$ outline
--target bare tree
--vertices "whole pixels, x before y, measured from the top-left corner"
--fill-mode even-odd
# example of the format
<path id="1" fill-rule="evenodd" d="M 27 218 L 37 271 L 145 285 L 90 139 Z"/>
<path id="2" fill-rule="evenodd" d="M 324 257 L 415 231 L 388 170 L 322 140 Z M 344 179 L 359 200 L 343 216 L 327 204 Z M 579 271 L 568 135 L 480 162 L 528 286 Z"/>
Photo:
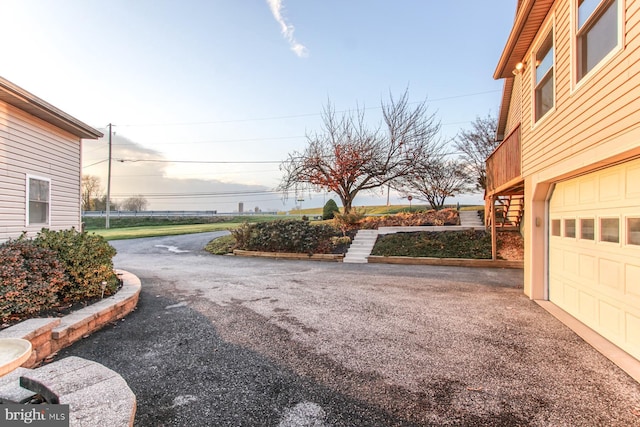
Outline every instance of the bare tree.
<path id="1" fill-rule="evenodd" d="M 426 102 L 421 102 L 412 107 L 409 103 L 407 89 L 397 101 L 391 95 L 388 102 L 381 102 L 383 121 L 375 129 L 367 126 L 363 109 L 358 108 L 338 115 L 329 101 L 322 114 L 323 128 L 320 133 L 307 133 L 307 148 L 302 152 L 294 151 L 279 167 L 285 173 L 278 189 L 286 193 L 291 190 L 299 191 L 309 189 L 317 191 L 328 190 L 336 193 L 341 200 L 345 213 L 349 213 L 354 199 L 359 192 L 366 190 L 373 190 L 409 174 L 418 160 L 430 157 L 436 148 L 436 136 L 440 128 L 434 114 L 428 113 Z"/>
<path id="2" fill-rule="evenodd" d="M 483 191 L 486 187 L 486 170 L 485 161 L 499 144 L 496 140 L 497 119 L 488 114 L 485 118 L 477 116 L 470 130 L 463 130 L 456 138 L 454 142 L 456 149 L 462 152 L 461 159 L 468 174 L 476 180 L 475 187 L 477 191 Z"/>
<path id="3" fill-rule="evenodd" d="M 99 177 L 92 175 L 83 175 L 81 182 L 81 206 L 84 211 L 89 211 L 96 210 L 96 203 L 102 195 L 102 191 Z"/>
<path id="4" fill-rule="evenodd" d="M 143 195 L 138 195 L 125 199 L 121 204 L 121 209 L 129 211 L 144 211 L 148 205 L 148 201 L 146 199 Z"/>
<path id="5" fill-rule="evenodd" d="M 432 208 L 437 210 L 442 209 L 447 198 L 453 197 L 457 194 L 469 192 L 473 187 L 472 179 L 466 173 L 463 164 L 458 160 L 447 158 L 448 154 L 444 151 L 445 147 L 443 143 L 440 147 L 440 153 L 429 158 L 418 161 L 411 173 L 395 181 L 392 187 L 405 196 L 412 196 L 417 199 L 428 202 Z"/>

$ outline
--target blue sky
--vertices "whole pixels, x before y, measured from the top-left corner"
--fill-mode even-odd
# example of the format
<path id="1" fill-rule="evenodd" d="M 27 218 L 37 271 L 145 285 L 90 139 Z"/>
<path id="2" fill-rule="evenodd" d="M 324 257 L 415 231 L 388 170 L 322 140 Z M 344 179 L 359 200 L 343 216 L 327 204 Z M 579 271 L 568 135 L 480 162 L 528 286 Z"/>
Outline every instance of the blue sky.
<path id="1" fill-rule="evenodd" d="M 120 0 L 1 0 L 2 9 L 0 75 L 94 127 L 104 129 L 109 122 L 116 125 L 114 157 L 130 159 L 165 159 L 168 163 L 114 163 L 113 192 L 118 198 L 135 193 L 145 194 L 204 191 L 217 194 L 275 188 L 281 176 L 277 163 L 240 164 L 235 162 L 280 162 L 290 152 L 305 148 L 305 132 L 320 130 L 320 111 L 329 98 L 339 111 L 363 105 L 372 124 L 380 119 L 379 101 L 390 93 L 398 95 L 408 86 L 412 102 L 426 100 L 442 123 L 442 137 L 449 139 L 477 117 L 498 113 L 502 82 L 491 79 L 514 18 L 516 1 L 505 0 L 444 2 L 428 0 L 385 1 L 371 0 L 210 0 L 206 1 Z M 178 208 L 231 210 L 243 199 L 247 208 L 286 209 L 292 203 L 283 204 L 277 195 L 182 198 L 178 201 L 150 196 L 152 209 Z M 106 159 L 106 144 L 102 141 L 85 143 L 85 174 L 105 175 L 105 163 L 87 166 Z M 305 195 L 305 206 L 322 204 L 329 195 Z M 363 197 L 356 204 L 378 203 L 387 197 Z M 192 160 L 230 162 L 205 164 L 179 163 Z"/>

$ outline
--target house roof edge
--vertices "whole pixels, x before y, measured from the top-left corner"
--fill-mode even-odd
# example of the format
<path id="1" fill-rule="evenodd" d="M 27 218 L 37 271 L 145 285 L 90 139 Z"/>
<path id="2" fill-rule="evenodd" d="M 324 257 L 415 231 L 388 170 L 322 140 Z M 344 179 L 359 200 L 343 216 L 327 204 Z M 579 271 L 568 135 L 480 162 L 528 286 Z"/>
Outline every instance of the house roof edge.
<path id="1" fill-rule="evenodd" d="M 89 139 L 97 139 L 103 136 L 101 132 L 66 113 L 15 84 L 0 76 L 0 101 L 3 101 L 30 114 L 43 120 L 80 138 Z"/>

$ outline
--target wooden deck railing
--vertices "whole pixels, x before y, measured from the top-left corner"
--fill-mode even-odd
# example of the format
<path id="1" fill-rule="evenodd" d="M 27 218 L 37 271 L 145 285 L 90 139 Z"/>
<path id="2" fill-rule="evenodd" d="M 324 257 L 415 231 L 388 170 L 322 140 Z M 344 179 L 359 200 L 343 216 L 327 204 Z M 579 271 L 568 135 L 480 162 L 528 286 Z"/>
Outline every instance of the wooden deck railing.
<path id="1" fill-rule="evenodd" d="M 521 177 L 521 154 L 520 125 L 518 125 L 502 142 L 489 157 L 486 161 L 487 185 L 487 193 L 490 194 L 499 187 L 517 178 Z"/>

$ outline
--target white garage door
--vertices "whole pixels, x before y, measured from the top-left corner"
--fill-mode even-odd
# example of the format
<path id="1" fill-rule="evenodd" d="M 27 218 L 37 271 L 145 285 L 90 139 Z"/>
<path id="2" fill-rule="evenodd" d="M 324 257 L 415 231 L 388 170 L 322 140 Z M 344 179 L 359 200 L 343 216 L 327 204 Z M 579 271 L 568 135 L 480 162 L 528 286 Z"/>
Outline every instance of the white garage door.
<path id="1" fill-rule="evenodd" d="M 550 202 L 549 271 L 549 297 L 551 301 L 636 358 L 640 360 L 640 159 L 557 184 Z"/>

